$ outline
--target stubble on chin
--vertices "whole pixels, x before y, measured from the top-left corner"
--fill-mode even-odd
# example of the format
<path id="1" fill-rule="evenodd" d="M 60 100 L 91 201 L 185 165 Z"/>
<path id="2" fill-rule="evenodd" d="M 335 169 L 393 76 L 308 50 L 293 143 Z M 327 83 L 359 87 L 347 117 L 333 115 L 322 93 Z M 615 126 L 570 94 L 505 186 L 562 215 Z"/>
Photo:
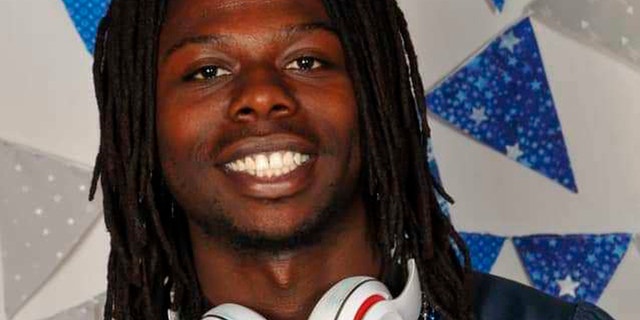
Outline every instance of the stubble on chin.
<path id="1" fill-rule="evenodd" d="M 231 213 L 224 212 L 219 202 L 213 200 L 207 214 L 195 215 L 186 214 L 188 218 L 209 241 L 216 241 L 230 247 L 235 251 L 246 254 L 256 254 L 274 256 L 279 256 L 294 251 L 318 245 L 327 239 L 332 239 L 331 235 L 339 231 L 340 227 L 347 216 L 346 212 L 352 200 L 353 192 L 335 189 L 327 204 L 316 206 L 311 214 L 290 232 L 277 234 L 258 229 L 250 229 L 239 226 L 233 221 Z"/>

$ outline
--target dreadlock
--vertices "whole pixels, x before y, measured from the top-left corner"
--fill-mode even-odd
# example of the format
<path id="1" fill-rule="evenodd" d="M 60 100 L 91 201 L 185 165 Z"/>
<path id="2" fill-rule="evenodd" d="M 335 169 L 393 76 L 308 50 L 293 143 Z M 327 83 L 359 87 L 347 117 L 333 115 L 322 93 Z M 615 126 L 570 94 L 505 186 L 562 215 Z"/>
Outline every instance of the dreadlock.
<path id="1" fill-rule="evenodd" d="M 111 237 L 111 250 L 109 258 L 107 298 L 104 319 L 169 319 L 169 311 L 177 312 L 181 319 L 198 319 L 207 305 L 196 278 L 185 215 L 173 208 L 172 197 L 161 177 L 156 146 L 155 121 L 156 68 L 159 34 L 168 0 L 113 0 L 99 27 L 93 68 L 95 89 L 100 115 L 100 145 L 93 176 L 90 199 L 94 196 L 99 180 L 102 188 L 105 222 Z M 429 135 L 423 89 L 414 50 L 403 14 L 394 0 L 322 0 L 341 38 L 358 103 L 364 161 L 361 173 L 366 185 L 364 194 L 368 217 L 379 252 L 392 252 L 383 255 L 383 281 L 390 281 L 394 263 L 404 264 L 410 258 L 416 259 L 424 295 L 424 303 L 448 319 L 471 319 L 470 260 L 463 242 L 448 218 L 442 213 L 436 197 L 436 192 L 451 201 L 429 172 L 426 159 L 427 139 Z M 462 265 L 457 254 L 464 256 Z"/>

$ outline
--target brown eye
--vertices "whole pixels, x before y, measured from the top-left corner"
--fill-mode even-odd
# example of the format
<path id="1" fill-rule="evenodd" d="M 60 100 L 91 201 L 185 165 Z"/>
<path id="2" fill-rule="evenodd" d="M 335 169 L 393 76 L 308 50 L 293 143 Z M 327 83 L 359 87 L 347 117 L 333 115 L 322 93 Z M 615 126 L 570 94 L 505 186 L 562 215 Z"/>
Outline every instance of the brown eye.
<path id="1" fill-rule="evenodd" d="M 190 81 L 201 81 L 214 79 L 223 76 L 231 74 L 229 70 L 212 65 L 208 65 L 201 68 L 192 73 L 185 77 L 185 80 Z"/>
<path id="2" fill-rule="evenodd" d="M 285 69 L 290 70 L 308 71 L 312 70 L 317 69 L 323 66 L 325 64 L 320 60 L 312 57 L 308 57 L 304 56 L 306 57 L 301 57 L 293 61 L 286 65 Z"/>

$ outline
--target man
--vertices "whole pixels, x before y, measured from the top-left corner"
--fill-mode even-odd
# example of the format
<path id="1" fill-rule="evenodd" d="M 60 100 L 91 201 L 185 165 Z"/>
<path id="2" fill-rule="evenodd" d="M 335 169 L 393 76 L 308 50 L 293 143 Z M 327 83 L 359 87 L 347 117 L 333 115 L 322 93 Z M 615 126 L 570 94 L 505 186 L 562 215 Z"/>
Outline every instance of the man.
<path id="1" fill-rule="evenodd" d="M 94 186 L 101 178 L 106 223 L 112 238 L 105 319 L 167 319 L 170 309 L 182 319 L 198 319 L 207 309 L 227 302 L 247 306 L 269 319 L 306 319 L 321 296 L 336 282 L 351 276 L 364 275 L 380 279 L 395 296 L 403 288 L 407 261 L 415 259 L 422 289 L 422 311 L 426 317 L 456 319 L 569 319 L 580 314 L 603 319 L 607 316 L 588 305 L 566 305 L 503 280 L 472 274 L 464 245 L 448 219 L 440 211 L 433 189 L 439 190 L 425 164 L 427 130 L 422 87 L 415 56 L 403 16 L 394 0 L 114 0 L 99 30 L 94 68 L 97 99 L 100 109 L 101 143 L 94 176 Z M 465 258 L 461 266 L 457 253 Z"/>

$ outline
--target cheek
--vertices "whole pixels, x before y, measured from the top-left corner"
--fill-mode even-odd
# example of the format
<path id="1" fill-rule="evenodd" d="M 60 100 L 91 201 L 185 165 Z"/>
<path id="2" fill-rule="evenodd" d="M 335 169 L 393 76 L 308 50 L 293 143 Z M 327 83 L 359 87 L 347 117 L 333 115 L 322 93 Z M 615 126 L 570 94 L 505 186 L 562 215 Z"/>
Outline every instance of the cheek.
<path id="1" fill-rule="evenodd" d="M 297 90 L 296 95 L 302 106 L 305 106 L 306 112 L 309 113 L 311 118 L 316 119 L 316 124 L 322 126 L 323 130 L 327 131 L 342 142 L 346 142 L 346 139 L 358 133 L 358 115 L 357 104 L 351 82 L 345 75 L 337 77 L 328 84 L 307 87 Z"/>
<path id="2" fill-rule="evenodd" d="M 159 97 L 158 101 L 163 101 L 158 106 L 156 113 L 156 127 L 158 151 L 163 168 L 168 173 L 177 169 L 181 172 L 184 170 L 188 171 L 194 165 L 202 161 L 206 161 L 206 153 L 198 153 L 199 146 L 204 145 L 209 137 L 213 136 L 212 129 L 218 127 L 215 123 L 216 115 L 212 114 L 215 109 L 203 103 L 199 103 L 188 99 L 178 99 L 170 97 Z"/>

